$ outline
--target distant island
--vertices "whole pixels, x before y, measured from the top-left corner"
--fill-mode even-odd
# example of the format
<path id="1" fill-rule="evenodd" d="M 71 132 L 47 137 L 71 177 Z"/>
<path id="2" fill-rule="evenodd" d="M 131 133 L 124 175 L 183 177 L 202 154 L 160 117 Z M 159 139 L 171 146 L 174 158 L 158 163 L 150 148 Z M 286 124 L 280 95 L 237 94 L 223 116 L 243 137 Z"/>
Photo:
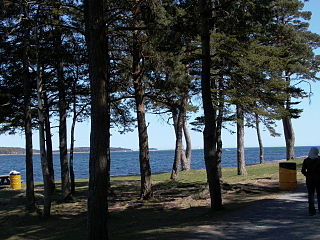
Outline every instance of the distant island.
<path id="1" fill-rule="evenodd" d="M 0 147 L 0 154 L 15 155 L 21 155 L 25 154 L 25 150 L 24 148 L 16 147 Z M 127 148 L 115 147 L 111 147 L 110 150 L 112 152 L 132 152 L 133 150 Z M 78 147 L 74 148 L 74 150 L 75 153 L 88 153 L 90 152 L 90 148 L 88 147 Z M 41 152 L 39 150 L 35 149 L 32 151 L 37 154 L 37 153 Z M 59 152 L 58 150 L 54 150 L 53 153 L 57 153 Z"/>

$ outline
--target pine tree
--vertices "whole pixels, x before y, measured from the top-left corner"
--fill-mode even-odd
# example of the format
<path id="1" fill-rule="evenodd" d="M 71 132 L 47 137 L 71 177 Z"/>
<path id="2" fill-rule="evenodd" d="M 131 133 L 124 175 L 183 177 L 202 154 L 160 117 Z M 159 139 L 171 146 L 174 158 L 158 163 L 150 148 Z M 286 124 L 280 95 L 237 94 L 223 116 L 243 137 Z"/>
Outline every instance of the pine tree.
<path id="1" fill-rule="evenodd" d="M 109 239 L 108 234 L 107 218 L 108 204 L 107 200 L 108 194 L 108 170 L 109 156 L 108 151 L 110 143 L 110 136 L 108 123 L 110 118 L 108 109 L 109 105 L 109 100 L 107 71 L 108 55 L 105 15 L 107 7 L 105 1 L 99 0 L 90 1 L 86 0 L 85 5 L 86 38 L 88 49 L 91 96 L 91 125 L 90 148 L 90 157 L 89 170 L 90 176 L 89 183 L 88 206 L 88 239 L 99 239 L 104 240 Z"/>

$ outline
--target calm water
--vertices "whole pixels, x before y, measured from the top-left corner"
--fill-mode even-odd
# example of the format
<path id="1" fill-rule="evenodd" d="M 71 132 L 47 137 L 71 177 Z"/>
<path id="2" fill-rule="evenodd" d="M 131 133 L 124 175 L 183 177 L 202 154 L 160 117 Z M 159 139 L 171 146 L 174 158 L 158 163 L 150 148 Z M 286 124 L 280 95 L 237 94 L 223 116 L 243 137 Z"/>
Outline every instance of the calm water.
<path id="1" fill-rule="evenodd" d="M 112 152 L 111 155 L 112 160 L 111 169 L 111 176 L 135 175 L 139 174 L 139 152 Z M 174 155 L 174 151 L 169 150 L 167 151 L 151 151 L 150 153 L 152 173 L 162 173 L 171 171 Z M 0 158 L 0 175 L 4 174 L 8 174 L 11 170 L 15 170 L 21 172 L 23 178 L 25 178 L 25 162 L 23 155 L 2 155 Z M 88 178 L 88 161 L 89 153 L 75 153 L 74 168 L 76 178 Z M 265 149 L 265 160 L 268 161 L 280 160 L 285 159 L 285 147 L 270 147 Z M 223 150 L 222 161 L 222 167 L 232 167 L 236 166 L 236 148 L 227 148 Z M 192 150 L 192 160 L 191 169 L 204 169 L 203 150 Z M 246 164 L 254 164 L 259 163 L 259 148 L 246 148 L 245 151 Z M 35 181 L 42 181 L 42 175 L 39 155 L 34 155 L 34 173 Z M 60 180 L 59 154 L 55 154 L 54 158 L 55 178 Z M 306 156 L 308 154 L 310 147 L 296 147 L 295 149 L 296 157 Z"/>

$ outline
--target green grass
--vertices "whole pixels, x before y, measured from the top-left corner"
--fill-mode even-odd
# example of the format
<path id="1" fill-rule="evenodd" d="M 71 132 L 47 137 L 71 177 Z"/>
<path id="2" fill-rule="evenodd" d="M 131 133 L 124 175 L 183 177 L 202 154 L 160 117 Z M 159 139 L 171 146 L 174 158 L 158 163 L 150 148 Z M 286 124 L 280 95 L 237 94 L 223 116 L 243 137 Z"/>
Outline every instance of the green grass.
<path id="1" fill-rule="evenodd" d="M 223 181 L 229 184 L 239 183 L 237 182 L 252 180 L 258 178 L 271 177 L 276 178 L 278 177 L 279 163 L 277 162 L 266 162 L 268 163 L 245 166 L 249 175 L 243 176 L 237 175 L 236 168 L 230 167 L 222 168 Z M 192 170 L 190 171 L 180 172 L 178 181 L 183 183 L 195 182 L 206 183 L 206 174 L 205 170 Z M 170 180 L 170 173 L 165 173 L 161 174 L 156 174 L 152 176 L 152 180 L 158 182 L 164 182 Z M 113 177 L 112 180 L 115 181 L 140 181 L 140 176 L 122 176 L 120 177 Z M 302 159 L 296 159 L 288 162 L 296 162 L 297 166 L 298 179 L 302 179 L 300 172 L 302 164 Z"/>
<path id="2" fill-rule="evenodd" d="M 190 229 L 199 224 L 205 224 L 248 204 L 253 201 L 261 201 L 262 196 L 275 194 L 264 191 L 250 193 L 250 187 L 255 191 L 254 182 L 258 179 L 278 179 L 279 163 L 274 162 L 258 165 L 247 166 L 248 176 L 238 176 L 235 168 L 223 168 L 223 182 L 235 190 L 230 193 L 224 193 L 224 198 L 229 200 L 225 203 L 226 210 L 219 212 L 211 212 L 209 206 L 206 179 L 206 174 L 204 170 L 192 170 L 179 173 L 178 181 L 169 181 L 170 173 L 158 174 L 152 176 L 155 198 L 148 201 L 138 200 L 140 184 L 140 176 L 114 177 L 111 180 L 114 197 L 110 198 L 109 230 L 111 238 L 116 240 L 127 239 L 133 240 L 138 239 L 154 239 L 158 240 L 172 238 L 179 232 Z M 53 197 L 52 216 L 49 220 L 42 219 L 35 213 L 25 213 L 23 191 L 17 191 L 5 189 L 0 189 L 0 239 L 7 240 L 25 240 L 29 239 L 58 240 L 62 239 L 75 240 L 86 239 L 86 203 L 88 184 L 88 179 L 77 179 L 76 186 L 75 203 L 59 203 L 59 189 Z M 42 207 L 42 183 L 36 184 L 38 207 Z M 300 173 L 302 160 L 294 160 L 297 164 L 298 180 L 302 181 L 303 177 Z M 61 188 L 58 181 L 57 188 Z"/>

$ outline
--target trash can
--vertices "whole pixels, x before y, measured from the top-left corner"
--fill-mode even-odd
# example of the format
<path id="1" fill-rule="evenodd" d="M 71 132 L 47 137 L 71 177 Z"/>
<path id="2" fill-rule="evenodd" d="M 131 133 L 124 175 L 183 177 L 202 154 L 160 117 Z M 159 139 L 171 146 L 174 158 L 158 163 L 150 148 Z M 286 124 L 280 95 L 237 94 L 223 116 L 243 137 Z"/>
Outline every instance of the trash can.
<path id="1" fill-rule="evenodd" d="M 296 167 L 296 163 L 292 162 L 283 162 L 279 163 L 279 189 L 282 190 L 293 190 L 297 188 L 297 178 Z"/>
<path id="2" fill-rule="evenodd" d="M 10 188 L 13 189 L 18 190 L 16 189 L 21 189 L 21 176 L 20 172 L 15 171 L 11 171 L 9 174 L 10 180 Z"/>

